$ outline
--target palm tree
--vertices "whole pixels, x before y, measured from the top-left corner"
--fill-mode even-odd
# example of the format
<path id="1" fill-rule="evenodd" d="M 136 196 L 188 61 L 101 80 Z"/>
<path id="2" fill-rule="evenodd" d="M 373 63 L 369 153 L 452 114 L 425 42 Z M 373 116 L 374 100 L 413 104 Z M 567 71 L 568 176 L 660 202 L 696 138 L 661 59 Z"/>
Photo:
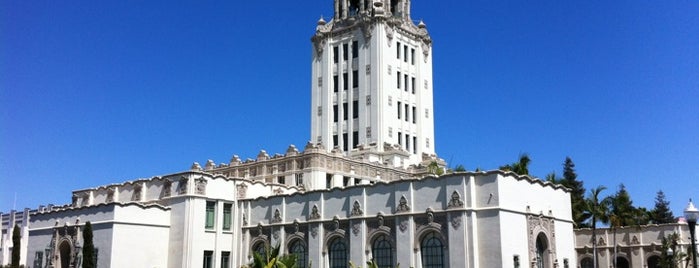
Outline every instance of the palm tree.
<path id="1" fill-rule="evenodd" d="M 511 171 L 519 175 L 529 175 L 528 166 L 531 161 L 531 160 L 528 155 L 528 154 L 525 153 L 520 155 L 519 161 L 512 164 L 505 165 L 500 167 L 499 169 L 505 171 Z"/>
<path id="2" fill-rule="evenodd" d="M 293 268 L 297 267 L 297 256 L 293 254 L 285 255 L 280 255 L 280 245 L 278 245 L 270 250 L 266 245 L 265 256 L 263 256 L 257 252 L 253 252 L 253 262 L 249 267 L 256 268 Z"/>
<path id="3" fill-rule="evenodd" d="M 603 186 L 598 186 L 597 188 L 591 189 L 589 194 L 585 201 L 585 208 L 584 213 L 588 215 L 590 219 L 590 225 L 592 228 L 593 252 L 593 264 L 595 268 L 597 268 L 598 263 L 597 260 L 597 247 L 596 228 L 596 224 L 598 221 L 602 223 L 609 223 L 609 206 L 611 201 L 610 197 L 600 198 L 600 193 L 607 188 Z"/>

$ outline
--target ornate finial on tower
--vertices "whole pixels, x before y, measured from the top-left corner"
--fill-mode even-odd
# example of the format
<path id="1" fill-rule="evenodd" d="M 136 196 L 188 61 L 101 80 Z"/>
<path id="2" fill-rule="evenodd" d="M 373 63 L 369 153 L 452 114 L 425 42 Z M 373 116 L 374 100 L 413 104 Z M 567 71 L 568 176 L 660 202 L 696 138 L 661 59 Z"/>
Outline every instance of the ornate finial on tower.
<path id="1" fill-rule="evenodd" d="M 324 19 L 322 15 L 321 16 L 317 23 L 318 26 L 322 26 L 326 24 L 327 23 Z"/>

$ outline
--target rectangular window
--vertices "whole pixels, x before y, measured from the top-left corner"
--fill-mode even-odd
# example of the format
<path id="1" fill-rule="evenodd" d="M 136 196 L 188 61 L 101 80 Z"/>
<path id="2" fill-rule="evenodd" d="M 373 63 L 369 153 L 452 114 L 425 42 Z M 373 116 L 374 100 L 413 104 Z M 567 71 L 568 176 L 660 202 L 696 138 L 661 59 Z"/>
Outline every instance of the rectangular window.
<path id="1" fill-rule="evenodd" d="M 415 65 L 415 50 L 413 47 L 411 50 L 411 57 L 410 55 L 411 60 L 411 64 L 414 65 Z"/>
<path id="2" fill-rule="evenodd" d="M 360 185 L 361 183 L 361 179 L 355 178 L 354 181 L 354 185 Z"/>
<path id="3" fill-rule="evenodd" d="M 343 60 L 346 61 L 348 60 L 348 55 L 349 53 L 348 48 L 348 44 L 344 43 L 346 44 L 343 44 Z"/>
<path id="4" fill-rule="evenodd" d="M 338 137 L 338 135 L 333 135 L 333 148 L 339 146 Z"/>
<path id="5" fill-rule="evenodd" d="M 397 74 L 397 88 L 400 89 L 401 89 L 401 72 L 398 71 Z"/>
<path id="6" fill-rule="evenodd" d="M 338 46 L 334 46 L 333 49 L 333 61 L 334 63 L 338 63 L 339 59 L 339 51 Z"/>
<path id="7" fill-rule="evenodd" d="M 408 46 L 406 45 L 404 45 L 404 55 L 403 53 L 404 57 L 402 58 L 404 58 L 404 62 L 408 62 Z"/>
<path id="8" fill-rule="evenodd" d="M 296 186 L 300 186 L 303 185 L 303 173 L 297 173 L 299 174 L 295 174 L 295 184 Z"/>
<path id="9" fill-rule="evenodd" d="M 417 146 L 418 148 L 417 141 L 417 137 L 413 137 L 413 154 L 417 154 Z"/>
<path id="10" fill-rule="evenodd" d="M 338 76 L 336 75 L 334 75 L 333 78 L 333 88 L 334 92 L 338 92 L 339 86 Z"/>
<path id="11" fill-rule="evenodd" d="M 430 142 L 429 138 L 426 138 L 426 148 L 429 148 L 430 146 Z"/>
<path id="12" fill-rule="evenodd" d="M 338 122 L 338 105 L 333 105 L 333 122 Z"/>
<path id="13" fill-rule="evenodd" d="M 230 252 L 226 251 L 222 251 L 221 254 L 221 268 L 230 268 Z"/>
<path id="14" fill-rule="evenodd" d="M 223 209 L 223 230 L 229 230 L 231 229 L 232 217 L 232 204 L 224 204 Z"/>
<path id="15" fill-rule="evenodd" d="M 348 105 L 347 103 L 343 103 L 343 120 L 347 120 L 348 118 L 348 113 L 349 113 L 348 109 Z"/>
<path id="16" fill-rule="evenodd" d="M 409 122 L 408 115 L 409 117 L 409 105 L 407 104 L 405 104 L 405 111 L 404 109 L 405 117 L 405 121 L 408 122 Z"/>
<path id="17" fill-rule="evenodd" d="M 397 118 L 400 119 L 401 119 L 402 111 L 402 107 L 401 102 L 398 102 L 397 105 Z"/>
<path id="18" fill-rule="evenodd" d="M 404 74 L 404 88 L 406 92 L 408 91 L 408 87 L 409 87 L 408 83 L 409 79 L 408 81 L 408 75 L 406 74 Z"/>
<path id="19" fill-rule="evenodd" d="M 354 58 L 358 58 L 358 41 L 353 41 L 352 44 L 352 57 Z"/>
<path id="20" fill-rule="evenodd" d="M 206 204 L 206 217 L 205 228 L 208 229 L 214 229 L 215 217 L 216 202 L 211 201 L 207 201 Z"/>
<path id="21" fill-rule="evenodd" d="M 356 119 L 357 119 L 359 114 L 358 107 L 359 107 L 358 105 L 358 101 L 356 100 L 354 101 L 353 102 L 353 106 L 352 104 L 353 108 L 352 106 L 353 110 L 352 112 L 353 114 L 353 118 Z"/>
<path id="22" fill-rule="evenodd" d="M 414 123 L 415 125 L 416 121 L 416 107 L 412 107 L 412 123 Z"/>
<path id="23" fill-rule="evenodd" d="M 343 177 L 343 186 L 349 186 L 350 178 L 351 177 L 345 177 L 347 176 Z"/>
<path id="24" fill-rule="evenodd" d="M 400 59 L 401 46 L 400 42 L 397 42 L 396 45 L 397 50 L 396 51 L 397 55 L 396 53 L 397 59 Z"/>
<path id="25" fill-rule="evenodd" d="M 347 133 L 343 133 L 343 151 L 348 151 L 348 135 Z"/>
<path id="26" fill-rule="evenodd" d="M 358 71 L 356 70 L 354 70 L 352 75 L 353 75 L 352 79 L 353 83 L 352 84 L 353 88 L 358 88 L 359 84 L 359 78 Z"/>
<path id="27" fill-rule="evenodd" d="M 415 79 L 413 76 L 411 79 L 411 84 L 412 94 L 415 94 L 416 92 Z"/>
<path id="28" fill-rule="evenodd" d="M 348 75 L 347 73 L 343 73 L 343 90 L 347 90 L 348 88 Z"/>
<path id="29" fill-rule="evenodd" d="M 203 266 L 203 268 L 213 268 L 213 251 L 204 251 Z"/>
<path id="30" fill-rule="evenodd" d="M 410 152 L 410 136 L 411 135 L 407 134 L 405 136 L 405 143 L 406 141 L 405 147 L 406 151 Z"/>
<path id="31" fill-rule="evenodd" d="M 329 189 L 332 187 L 332 181 L 333 175 L 331 174 L 326 174 L 326 188 Z"/>
<path id="32" fill-rule="evenodd" d="M 280 184 L 286 184 L 285 181 L 285 176 L 278 176 L 277 179 L 277 183 Z"/>
<path id="33" fill-rule="evenodd" d="M 358 147 L 359 141 L 359 136 L 358 131 L 354 131 L 353 134 L 353 138 L 352 136 L 353 142 L 352 140 L 353 145 L 353 149 Z"/>
<path id="34" fill-rule="evenodd" d="M 400 145 L 404 144 L 402 142 L 402 133 L 400 132 L 398 132 L 398 144 Z"/>

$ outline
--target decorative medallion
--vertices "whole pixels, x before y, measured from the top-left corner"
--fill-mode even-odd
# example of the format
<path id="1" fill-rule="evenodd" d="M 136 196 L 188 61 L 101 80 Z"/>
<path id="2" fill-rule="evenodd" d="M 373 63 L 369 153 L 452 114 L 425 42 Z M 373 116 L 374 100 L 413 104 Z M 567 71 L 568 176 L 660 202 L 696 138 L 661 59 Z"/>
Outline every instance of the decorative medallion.
<path id="1" fill-rule="evenodd" d="M 320 219 L 320 216 L 319 211 L 317 205 L 314 205 L 312 209 L 310 217 L 309 217 L 311 220 Z"/>
<path id="2" fill-rule="evenodd" d="M 461 201 L 461 197 L 457 191 L 454 191 L 451 196 L 451 198 L 448 204 L 448 208 L 462 208 L 464 204 L 462 200 Z"/>
<path id="3" fill-rule="evenodd" d="M 279 209 L 275 209 L 274 215 L 272 220 L 270 221 L 273 223 L 278 223 L 282 222 L 282 218 Z"/>
<path id="4" fill-rule="evenodd" d="M 361 216 L 363 215 L 363 211 L 362 211 L 360 203 L 356 200 L 355 201 L 353 205 L 353 208 L 351 212 L 351 216 Z"/>
<path id="5" fill-rule="evenodd" d="M 195 194 L 204 195 L 206 195 L 206 190 L 207 180 L 203 177 L 201 177 L 195 180 L 195 187 L 196 189 Z"/>
<path id="6" fill-rule="evenodd" d="M 407 200 L 403 194 L 400 199 L 397 207 L 396 210 L 397 213 L 404 212 L 410 212 L 410 207 L 408 204 Z"/>

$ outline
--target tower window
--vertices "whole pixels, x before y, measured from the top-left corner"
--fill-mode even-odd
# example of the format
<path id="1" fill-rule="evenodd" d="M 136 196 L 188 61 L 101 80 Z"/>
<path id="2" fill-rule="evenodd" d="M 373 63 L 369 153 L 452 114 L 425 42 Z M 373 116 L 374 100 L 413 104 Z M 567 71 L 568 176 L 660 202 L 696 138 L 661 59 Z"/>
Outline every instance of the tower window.
<path id="1" fill-rule="evenodd" d="M 404 54 L 403 60 L 404 58 L 404 62 L 408 62 L 408 46 L 406 45 L 404 45 L 404 51 L 403 56 Z"/>
<path id="2" fill-rule="evenodd" d="M 338 122 L 338 107 L 337 105 L 333 105 L 333 122 Z"/>
<path id="3" fill-rule="evenodd" d="M 417 137 L 413 137 L 413 154 L 417 154 L 417 146 L 418 148 L 417 141 Z"/>
<path id="4" fill-rule="evenodd" d="M 406 151 L 410 152 L 410 136 L 411 135 L 407 134 L 405 136 L 405 147 Z"/>
<path id="5" fill-rule="evenodd" d="M 339 76 L 335 75 L 333 77 L 333 88 L 334 92 L 338 92 L 338 86 L 339 84 L 338 77 Z"/>
<path id="6" fill-rule="evenodd" d="M 412 123 L 414 123 L 415 125 L 416 121 L 416 107 L 413 106 L 412 109 Z"/>
<path id="7" fill-rule="evenodd" d="M 352 79 L 353 83 L 352 83 L 353 88 L 358 88 L 359 84 L 359 78 L 358 71 L 356 70 L 354 70 L 352 74 L 353 75 Z"/>
<path id="8" fill-rule="evenodd" d="M 348 137 L 347 133 L 343 133 L 343 151 L 348 151 Z"/>
<path id="9" fill-rule="evenodd" d="M 343 60 L 348 60 L 348 44 L 344 43 L 346 44 L 343 44 Z"/>
<path id="10" fill-rule="evenodd" d="M 401 102 L 398 102 L 397 105 L 397 118 L 400 119 L 401 119 L 402 109 L 402 107 Z"/>
<path id="11" fill-rule="evenodd" d="M 413 76 L 411 79 L 411 86 L 412 94 L 415 94 L 416 92 L 415 79 Z"/>
<path id="12" fill-rule="evenodd" d="M 401 45 L 400 41 L 399 43 L 398 41 L 396 44 L 396 53 L 397 59 L 400 59 Z"/>
<path id="13" fill-rule="evenodd" d="M 343 120 L 347 120 L 348 118 L 348 113 L 349 113 L 348 109 L 348 105 L 347 103 L 343 103 Z"/>
<path id="14" fill-rule="evenodd" d="M 339 51 L 338 46 L 334 46 L 333 49 L 333 61 L 334 63 L 338 63 L 339 59 Z"/>
<path id="15" fill-rule="evenodd" d="M 400 132 L 398 132 L 398 144 L 401 145 L 402 145 L 402 133 Z"/>
<path id="16" fill-rule="evenodd" d="M 400 89 L 401 87 L 401 81 L 402 77 L 401 76 L 401 72 L 398 71 L 397 74 L 397 88 Z"/>
<path id="17" fill-rule="evenodd" d="M 354 58 L 358 58 L 358 41 L 353 41 L 352 44 L 352 57 Z"/>
<path id="18" fill-rule="evenodd" d="M 352 139 L 353 149 L 358 147 L 359 141 L 359 132 L 354 130 Z"/>
<path id="19" fill-rule="evenodd" d="M 348 88 L 348 75 L 347 73 L 343 73 L 343 90 L 347 90 Z"/>
<path id="20" fill-rule="evenodd" d="M 411 55 L 410 53 L 411 63 L 413 65 L 415 65 L 415 49 L 413 48 L 411 48 Z"/>
<path id="21" fill-rule="evenodd" d="M 333 135 L 333 148 L 339 146 L 338 139 L 338 135 Z"/>
<path id="22" fill-rule="evenodd" d="M 353 115 L 353 119 L 354 119 L 358 118 L 359 112 L 358 106 L 359 108 L 358 104 L 358 100 L 354 100 L 356 101 L 353 101 L 352 105 L 353 111 L 352 110 Z"/>
<path id="23" fill-rule="evenodd" d="M 407 104 L 405 104 L 405 111 L 404 109 L 405 117 L 405 121 L 408 122 L 409 120 L 408 116 L 409 114 L 409 105 Z"/>
<path id="24" fill-rule="evenodd" d="M 408 75 L 406 74 L 404 74 L 404 88 L 407 93 L 408 90 Z"/>
<path id="25" fill-rule="evenodd" d="M 349 12 L 350 16 L 355 16 L 358 14 L 360 5 L 359 0 L 352 0 L 350 1 L 350 5 Z"/>
<path id="26" fill-rule="evenodd" d="M 332 187 L 332 181 L 333 175 L 331 174 L 326 174 L 326 188 L 329 189 Z"/>

